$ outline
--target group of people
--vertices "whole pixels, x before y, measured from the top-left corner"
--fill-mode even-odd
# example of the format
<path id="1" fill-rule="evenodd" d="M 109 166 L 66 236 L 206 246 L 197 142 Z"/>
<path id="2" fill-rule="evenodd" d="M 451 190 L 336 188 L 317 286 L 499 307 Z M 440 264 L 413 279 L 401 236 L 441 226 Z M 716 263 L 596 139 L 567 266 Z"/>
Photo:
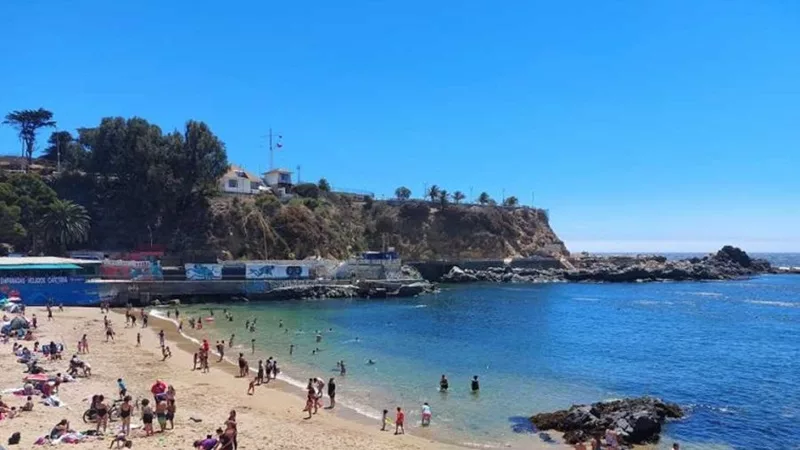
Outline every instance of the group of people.
<path id="1" fill-rule="evenodd" d="M 231 410 L 228 418 L 222 427 L 216 429 L 215 435 L 209 434 L 203 439 L 195 441 L 193 445 L 196 450 L 233 450 L 238 448 L 237 435 L 237 429 L 236 410 Z"/>

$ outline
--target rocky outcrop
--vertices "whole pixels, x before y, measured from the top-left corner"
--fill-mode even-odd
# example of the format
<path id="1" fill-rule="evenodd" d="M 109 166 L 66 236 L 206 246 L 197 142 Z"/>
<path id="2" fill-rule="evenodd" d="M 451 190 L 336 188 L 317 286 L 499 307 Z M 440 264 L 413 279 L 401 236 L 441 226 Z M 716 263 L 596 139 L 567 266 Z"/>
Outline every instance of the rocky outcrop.
<path id="1" fill-rule="evenodd" d="M 608 429 L 615 431 L 621 444 L 632 445 L 658 442 L 663 424 L 669 419 L 683 418 L 684 413 L 678 405 L 664 402 L 660 399 L 649 397 L 642 397 L 606 402 L 601 402 L 588 405 L 574 405 L 567 410 L 538 414 L 530 418 L 532 422 L 539 430 L 556 430 L 564 433 L 564 440 L 571 444 L 586 441 L 593 437 L 602 438 Z"/>
<path id="2" fill-rule="evenodd" d="M 743 250 L 730 246 L 725 246 L 716 253 L 705 257 L 671 261 L 662 256 L 584 256 L 571 259 L 572 268 L 552 269 L 521 269 L 506 267 L 498 267 L 485 270 L 465 270 L 454 266 L 440 281 L 447 283 L 484 282 L 517 282 L 528 283 L 561 281 L 580 282 L 637 282 L 656 281 L 721 280 L 738 278 L 771 272 L 772 269 L 768 261 L 750 258 Z"/>
<path id="3" fill-rule="evenodd" d="M 411 297 L 428 293 L 436 292 L 436 286 L 426 281 L 419 281 L 411 283 L 381 282 L 363 282 L 356 285 L 326 284 L 310 284 L 287 286 L 274 289 L 266 293 L 253 296 L 259 299 L 275 299 L 286 300 L 309 299 L 346 298 L 374 298 Z"/>
<path id="4" fill-rule="evenodd" d="M 251 198 L 219 197 L 212 202 L 213 227 L 210 248 L 216 254 L 224 254 L 229 259 L 300 259 L 312 256 L 344 260 L 362 251 L 393 246 L 404 260 L 499 259 L 510 257 L 526 257 L 538 254 L 569 255 L 566 247 L 551 228 L 547 212 L 537 208 L 444 204 L 419 200 L 360 201 L 345 195 L 304 189 L 294 193 L 293 199 L 276 199 L 272 194 L 260 194 Z"/>

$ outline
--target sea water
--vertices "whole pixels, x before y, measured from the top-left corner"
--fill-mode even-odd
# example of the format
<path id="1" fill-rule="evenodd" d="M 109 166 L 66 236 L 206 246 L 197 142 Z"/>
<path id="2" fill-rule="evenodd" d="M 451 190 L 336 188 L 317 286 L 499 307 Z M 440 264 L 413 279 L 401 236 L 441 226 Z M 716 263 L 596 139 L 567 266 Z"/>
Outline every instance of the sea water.
<path id="1" fill-rule="evenodd" d="M 777 449 L 795 447 L 800 430 L 800 275 L 776 275 L 724 282 L 613 284 L 547 284 L 527 285 L 495 284 L 444 286 L 441 293 L 411 299 L 294 301 L 182 307 L 182 318 L 208 316 L 212 307 L 216 321 L 202 331 L 214 340 L 234 338 L 232 353 L 244 352 L 255 368 L 257 358 L 276 357 L 283 372 L 301 387 L 309 377 L 336 378 L 338 400 L 367 417 L 378 418 L 382 409 L 405 408 L 409 423 L 418 422 L 421 403 L 428 402 L 433 410 L 432 435 L 479 446 L 525 448 L 525 439 L 539 439 L 535 434 L 528 434 L 526 418 L 535 413 L 565 408 L 571 405 L 629 396 L 654 395 L 680 404 L 689 412 L 686 419 L 668 424 L 661 444 L 665 449 L 674 440 L 694 448 Z M 447 394 L 437 391 L 441 374 L 447 375 L 451 387 Z M 479 394 L 470 393 L 470 379 L 478 374 L 481 385 Z M 336 363 L 344 359 L 348 374 L 341 378 Z M 256 319 L 255 333 L 247 331 L 244 321 Z M 232 323 L 223 319 L 223 307 L 235 317 Z M 255 339 L 257 353 L 250 355 L 251 339 Z M 322 336 L 320 344 L 315 339 L 318 330 Z M 296 345 L 290 357 L 289 345 Z"/>

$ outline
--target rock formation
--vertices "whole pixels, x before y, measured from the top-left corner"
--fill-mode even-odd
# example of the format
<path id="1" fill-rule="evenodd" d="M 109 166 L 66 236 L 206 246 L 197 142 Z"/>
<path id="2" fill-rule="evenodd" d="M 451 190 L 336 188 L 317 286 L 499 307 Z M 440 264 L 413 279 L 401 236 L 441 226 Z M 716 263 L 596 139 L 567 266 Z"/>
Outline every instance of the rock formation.
<path id="1" fill-rule="evenodd" d="M 767 261 L 750 258 L 747 253 L 736 247 L 725 246 L 716 253 L 705 257 L 671 261 L 662 256 L 581 256 L 570 259 L 573 268 L 549 269 L 531 269 L 504 267 L 492 267 L 485 270 L 468 270 L 454 267 L 439 280 L 446 283 L 459 283 L 480 281 L 487 282 L 526 282 L 530 283 L 563 281 L 582 282 L 618 282 L 712 280 L 732 279 L 772 272 L 771 266 Z"/>
<path id="2" fill-rule="evenodd" d="M 532 422 L 539 430 L 556 430 L 564 433 L 564 440 L 571 444 L 586 441 L 593 437 L 602 438 L 609 429 L 616 431 L 621 445 L 632 445 L 658 442 L 663 424 L 669 419 L 683 418 L 684 413 L 678 405 L 664 402 L 656 398 L 642 397 L 606 402 L 601 402 L 588 405 L 574 405 L 567 410 L 538 414 L 530 418 Z"/>

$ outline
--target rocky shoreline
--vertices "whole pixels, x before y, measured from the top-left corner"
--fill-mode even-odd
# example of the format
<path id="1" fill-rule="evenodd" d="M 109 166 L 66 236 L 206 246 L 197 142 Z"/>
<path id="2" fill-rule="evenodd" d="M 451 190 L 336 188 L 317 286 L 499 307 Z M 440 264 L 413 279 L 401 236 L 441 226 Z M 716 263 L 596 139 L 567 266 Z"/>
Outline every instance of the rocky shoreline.
<path id="1" fill-rule="evenodd" d="M 557 282 L 637 282 L 726 280 L 777 272 L 766 260 L 754 259 L 741 249 L 727 245 L 716 253 L 704 257 L 679 260 L 668 260 L 663 256 L 593 256 L 585 255 L 569 259 L 563 268 L 547 269 L 501 267 L 492 267 L 485 270 L 465 270 L 455 266 L 439 281 L 446 283 L 493 282 L 530 283 Z"/>
<path id="2" fill-rule="evenodd" d="M 360 282 L 353 284 L 316 284 L 289 286 L 274 289 L 268 292 L 253 297 L 253 299 L 264 300 L 288 300 L 342 298 L 362 298 L 366 299 L 374 298 L 412 297 L 418 295 L 437 292 L 437 288 L 434 284 L 424 281 L 402 282 L 378 281 Z"/>
<path id="3" fill-rule="evenodd" d="M 538 430 L 556 430 L 564 433 L 564 440 L 571 444 L 588 441 L 592 438 L 603 439 L 608 429 L 614 431 L 620 444 L 625 447 L 658 442 L 663 424 L 669 419 L 678 419 L 684 417 L 684 412 L 678 405 L 650 397 L 642 397 L 596 403 L 589 405 L 574 405 L 567 410 L 538 414 L 529 418 Z"/>

